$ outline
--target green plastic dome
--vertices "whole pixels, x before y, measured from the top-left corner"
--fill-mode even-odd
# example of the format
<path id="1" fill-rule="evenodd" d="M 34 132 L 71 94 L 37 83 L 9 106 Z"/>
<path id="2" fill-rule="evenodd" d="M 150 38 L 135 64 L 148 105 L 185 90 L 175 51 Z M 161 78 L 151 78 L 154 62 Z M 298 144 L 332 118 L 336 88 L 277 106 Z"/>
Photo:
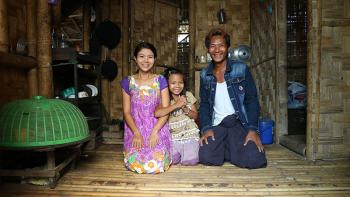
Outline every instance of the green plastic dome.
<path id="1" fill-rule="evenodd" d="M 66 101 L 57 99 L 47 99 L 41 96 L 36 96 L 31 99 L 19 100 L 11 102 L 3 106 L 0 111 L 0 147 L 17 148 L 42 147 L 77 142 L 85 139 L 90 136 L 87 122 L 82 112 L 74 105 Z"/>

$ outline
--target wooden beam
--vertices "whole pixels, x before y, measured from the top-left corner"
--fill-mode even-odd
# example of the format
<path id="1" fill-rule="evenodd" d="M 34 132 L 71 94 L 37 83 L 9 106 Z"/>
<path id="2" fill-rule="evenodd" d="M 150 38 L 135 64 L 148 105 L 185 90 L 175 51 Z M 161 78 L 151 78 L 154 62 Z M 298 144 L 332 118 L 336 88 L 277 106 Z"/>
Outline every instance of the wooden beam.
<path id="1" fill-rule="evenodd" d="M 36 59 L 32 57 L 23 56 L 9 53 L 3 52 L 0 51 L 0 66 L 15 67 L 25 69 L 35 68 L 37 64 L 37 63 Z"/>
<path id="2" fill-rule="evenodd" d="M 90 39 L 91 27 L 90 23 L 91 15 L 91 1 L 89 0 L 88 1 L 84 3 L 83 8 L 83 35 L 82 33 L 83 40 L 83 44 L 82 48 L 84 52 L 90 50 L 90 44 L 89 46 Z"/>
<path id="3" fill-rule="evenodd" d="M 36 57 L 36 28 L 36 20 L 35 16 L 36 2 L 31 0 L 27 0 L 26 4 L 27 10 L 26 8 L 27 22 L 27 30 L 28 50 L 28 56 L 35 57 Z M 28 98 L 30 98 L 36 95 L 38 95 L 38 81 L 37 68 L 34 68 L 30 69 L 27 75 L 28 81 Z"/>
<path id="4" fill-rule="evenodd" d="M 0 0 L 0 51 L 4 52 L 8 52 L 8 47 L 9 43 L 8 39 L 8 25 L 7 20 L 8 20 L 6 0 Z"/>
<path id="5" fill-rule="evenodd" d="M 46 0 L 37 0 L 37 23 L 36 27 L 37 31 L 37 50 L 38 58 L 37 56 L 38 64 L 38 68 L 39 94 L 48 98 L 53 98 L 53 81 L 51 63 L 52 59 L 51 36 L 51 18 L 49 6 Z"/>

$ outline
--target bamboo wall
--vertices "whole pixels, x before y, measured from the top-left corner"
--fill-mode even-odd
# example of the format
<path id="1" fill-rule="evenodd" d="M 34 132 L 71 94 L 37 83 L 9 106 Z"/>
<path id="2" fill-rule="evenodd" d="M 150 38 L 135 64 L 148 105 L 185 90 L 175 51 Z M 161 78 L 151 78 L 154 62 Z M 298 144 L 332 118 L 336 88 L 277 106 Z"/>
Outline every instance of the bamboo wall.
<path id="1" fill-rule="evenodd" d="M 194 13 L 192 20 L 193 27 L 190 27 L 195 35 L 193 40 L 190 40 L 190 44 L 194 44 L 194 52 L 191 56 L 193 64 L 196 69 L 195 76 L 195 96 L 199 99 L 199 74 L 201 69 L 208 64 L 199 64 L 194 61 L 197 55 L 199 58 L 202 54 L 206 55 L 207 51 L 204 44 L 205 37 L 211 28 L 218 27 L 224 29 L 231 37 L 231 47 L 236 47 L 240 44 L 250 45 L 250 27 L 249 20 L 250 22 L 249 7 L 249 1 L 243 0 L 228 0 L 224 1 L 220 0 L 208 0 L 198 1 L 194 0 L 194 7 L 189 11 Z M 219 24 L 217 17 L 217 13 L 222 7 L 226 14 L 226 24 Z"/>
<path id="2" fill-rule="evenodd" d="M 329 158 L 350 157 L 350 59 L 350 25 L 349 21 L 350 17 L 350 2 L 346 0 L 309 0 L 308 9 L 310 20 L 308 38 L 308 110 L 307 141 L 308 139 L 307 156 L 312 159 Z"/>
<path id="3" fill-rule="evenodd" d="M 276 65 L 275 42 L 275 15 L 273 11 L 269 11 L 269 6 L 274 9 L 274 0 L 265 1 L 253 0 L 251 2 L 251 42 L 252 50 L 251 69 L 257 84 L 258 91 L 261 108 L 261 115 L 271 118 L 275 121 L 275 107 L 274 105 L 276 101 L 275 95 L 276 89 L 276 70 L 275 65 Z"/>
<path id="4" fill-rule="evenodd" d="M 6 66 L 0 65 L 0 82 L 1 86 L 0 91 L 1 91 L 0 102 L 0 106 L 1 106 L 8 102 L 18 99 L 22 99 L 27 98 L 28 94 L 27 75 L 27 71 L 17 68 L 11 68 Z M 7 37 L 8 41 L 7 52 L 15 53 L 17 41 L 21 38 L 26 40 L 26 0 L 20 0 L 16 1 L 6 0 L 5 2 L 7 11 L 7 15 L 2 19 L 7 20 L 7 27 L 2 27 L 1 26 L 1 31 L 7 28 L 8 34 L 3 36 Z"/>

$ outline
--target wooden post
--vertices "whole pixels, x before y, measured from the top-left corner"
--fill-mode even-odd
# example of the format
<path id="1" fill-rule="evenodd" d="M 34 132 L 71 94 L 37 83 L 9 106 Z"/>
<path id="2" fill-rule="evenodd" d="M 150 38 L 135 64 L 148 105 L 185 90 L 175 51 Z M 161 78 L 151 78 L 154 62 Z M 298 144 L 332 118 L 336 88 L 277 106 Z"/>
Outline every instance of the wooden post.
<path id="1" fill-rule="evenodd" d="M 6 0 L 0 0 L 0 51 L 4 52 L 8 52 L 8 46 L 9 42 L 8 33 L 8 26 L 7 19 L 8 21 L 7 12 L 7 7 Z"/>
<path id="2" fill-rule="evenodd" d="M 307 5 L 308 12 L 307 17 L 308 15 L 307 51 L 307 111 L 306 146 L 306 157 L 311 160 L 315 160 L 318 150 L 318 138 L 320 125 L 320 80 L 321 58 L 321 46 L 322 26 L 321 28 L 322 20 L 322 2 L 318 0 L 308 0 L 308 7 Z"/>
<path id="3" fill-rule="evenodd" d="M 110 101 L 109 103 L 110 97 L 110 83 L 108 80 L 104 79 L 101 82 L 102 96 L 102 103 L 106 112 L 108 116 L 107 119 L 109 119 L 110 115 Z M 101 7 L 100 7 L 102 12 L 101 21 L 110 18 L 110 11 L 109 9 L 110 5 L 110 1 L 108 0 L 103 0 L 101 3 Z M 103 46 L 102 47 L 101 54 L 103 62 L 107 57 L 109 52 L 107 48 Z"/>
<path id="4" fill-rule="evenodd" d="M 39 85 L 38 83 L 39 91 L 39 95 L 45 96 L 48 98 L 53 98 L 53 84 L 52 73 L 51 62 L 52 58 L 51 39 L 51 18 L 49 10 L 49 5 L 47 0 L 37 0 L 37 24 L 36 29 L 38 30 L 37 35 L 37 41 L 38 67 Z"/>
<path id="5" fill-rule="evenodd" d="M 27 1 L 26 3 L 27 7 L 26 11 L 27 17 L 27 28 L 28 52 L 28 56 L 35 57 L 36 57 L 36 22 L 35 15 L 36 1 L 28 0 Z M 29 98 L 34 97 L 32 96 L 38 95 L 38 83 L 37 68 L 32 68 L 34 69 L 30 69 L 27 75 L 28 79 L 28 89 L 29 87 L 28 94 Z"/>
<path id="6" fill-rule="evenodd" d="M 190 22 L 189 29 L 189 38 L 190 42 L 189 47 L 190 45 L 189 52 L 189 81 L 188 79 L 189 86 L 189 90 L 190 88 L 191 92 L 194 92 L 195 88 L 195 84 L 200 82 L 195 80 L 195 71 L 194 66 L 196 62 L 195 61 L 195 34 L 196 28 L 195 30 L 196 25 L 196 21 L 195 12 L 196 12 L 195 8 L 195 4 L 194 0 L 189 0 L 189 11 L 190 9 L 189 16 L 189 24 Z M 199 85 L 198 83 L 198 87 L 199 87 Z"/>
<path id="7" fill-rule="evenodd" d="M 57 0 L 57 3 L 56 4 L 52 6 L 52 8 L 53 16 L 52 21 L 53 19 L 52 24 L 55 28 L 56 26 L 56 31 L 60 29 L 59 27 L 61 23 L 61 19 L 62 7 L 62 2 L 61 0 Z"/>
<path id="8" fill-rule="evenodd" d="M 288 134 L 288 111 L 287 106 L 288 102 L 287 81 L 287 58 L 286 54 L 287 48 L 287 18 L 286 9 L 287 9 L 285 0 L 275 0 L 276 10 L 275 8 L 276 29 L 275 33 L 276 37 L 276 79 L 275 84 L 277 84 L 276 91 L 276 103 L 275 107 L 276 111 L 275 110 L 276 118 L 276 125 L 275 132 L 276 130 L 275 138 L 277 145 L 279 142 L 279 138 L 280 136 Z"/>
<path id="9" fill-rule="evenodd" d="M 83 6 L 83 48 L 82 48 L 84 52 L 87 51 L 89 51 L 90 47 L 89 45 L 91 29 L 90 23 L 91 15 L 91 1 L 89 0 L 85 2 Z"/>
<path id="10" fill-rule="evenodd" d="M 122 6 L 123 6 L 122 10 L 123 10 L 122 29 L 123 30 L 122 37 L 123 52 L 122 61 L 123 65 L 121 66 L 122 72 L 122 76 L 126 76 L 130 74 L 129 70 L 130 64 L 131 66 L 131 61 L 130 61 L 132 57 L 130 57 L 130 42 L 129 44 L 130 36 L 130 32 L 129 23 L 130 23 L 129 19 L 130 5 L 130 1 L 122 1 Z"/>

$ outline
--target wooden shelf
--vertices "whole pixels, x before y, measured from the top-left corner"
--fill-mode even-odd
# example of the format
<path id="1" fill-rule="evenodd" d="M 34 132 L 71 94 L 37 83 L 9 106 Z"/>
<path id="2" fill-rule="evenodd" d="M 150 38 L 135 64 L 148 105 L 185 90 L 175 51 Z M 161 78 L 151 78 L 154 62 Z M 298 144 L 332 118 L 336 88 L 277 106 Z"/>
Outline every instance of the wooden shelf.
<path id="1" fill-rule="evenodd" d="M 37 65 L 37 61 L 35 58 L 27 56 L 25 56 L 14 54 L 2 52 L 0 52 L 0 66 L 15 67 L 24 69 L 28 69 L 35 68 Z"/>

